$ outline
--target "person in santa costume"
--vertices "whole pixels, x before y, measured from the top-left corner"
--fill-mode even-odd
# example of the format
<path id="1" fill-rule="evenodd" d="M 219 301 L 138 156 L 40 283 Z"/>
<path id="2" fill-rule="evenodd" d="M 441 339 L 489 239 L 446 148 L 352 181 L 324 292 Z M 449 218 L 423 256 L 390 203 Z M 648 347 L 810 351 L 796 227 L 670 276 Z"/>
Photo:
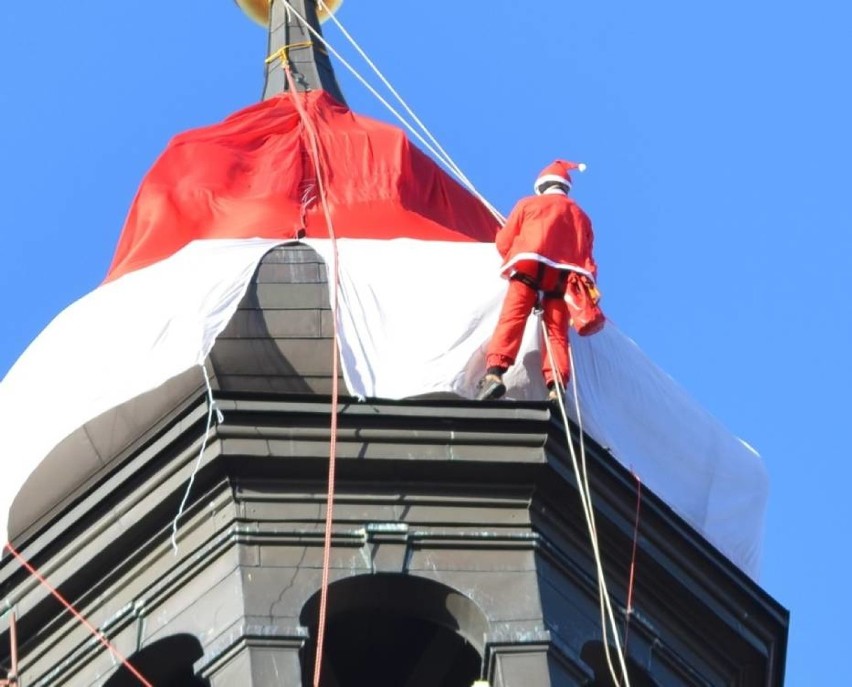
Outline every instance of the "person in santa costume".
<path id="1" fill-rule="evenodd" d="M 593 233 L 589 217 L 568 195 L 572 185 L 570 170 L 584 171 L 586 165 L 557 160 L 543 170 L 534 183 L 535 195 L 521 199 L 512 211 L 505 225 L 496 236 L 496 246 L 504 261 L 500 272 L 509 283 L 496 329 L 486 351 L 486 375 L 479 381 L 477 397 L 480 401 L 501 398 L 507 392 L 502 376 L 515 363 L 528 317 L 534 309 L 541 309 L 553 363 L 546 344 L 542 342 L 542 371 L 551 399 L 556 399 L 559 387 L 564 388 L 569 378 L 569 355 L 568 326 L 573 325 L 581 335 L 588 335 L 600 330 L 606 320 L 597 304 L 598 294 L 595 285 L 597 267 L 592 255 Z"/>

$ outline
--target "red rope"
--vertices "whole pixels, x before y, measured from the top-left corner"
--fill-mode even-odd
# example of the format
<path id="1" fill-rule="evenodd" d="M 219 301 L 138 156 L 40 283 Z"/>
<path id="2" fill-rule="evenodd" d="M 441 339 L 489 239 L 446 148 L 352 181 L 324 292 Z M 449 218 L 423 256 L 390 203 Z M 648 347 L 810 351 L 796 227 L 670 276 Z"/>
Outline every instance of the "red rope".
<path id="1" fill-rule="evenodd" d="M 11 543 L 7 542 L 5 546 L 24 568 L 64 606 L 86 629 L 124 665 L 130 673 L 138 679 L 143 686 L 154 687 L 151 683 L 142 676 L 139 672 L 106 638 L 102 633 L 98 630 L 84 617 L 47 581 L 45 577 L 16 550 Z"/>
<path id="2" fill-rule="evenodd" d="M 637 486 L 637 495 L 633 538 L 631 562 L 630 564 L 625 627 L 624 645 L 627 646 L 627 642 L 629 630 L 629 622 L 633 612 L 633 599 L 635 576 L 635 571 L 637 552 L 638 535 L 640 518 L 641 498 L 641 481 L 639 477 L 635 472 L 631 471 Z"/>
<path id="3" fill-rule="evenodd" d="M 336 313 L 333 312 L 333 327 L 332 398 L 327 502 L 320 601 L 314 670 L 313 687 L 319 687 L 321 674 L 326 624 L 331 543 L 335 481 L 337 422 L 339 396 L 338 369 L 338 330 Z M 326 196 L 322 172 L 322 161 L 318 144 L 318 136 L 298 94 L 287 57 L 282 55 L 282 65 L 286 75 L 290 95 L 297 109 L 309 139 L 319 190 L 319 194 L 330 238 L 332 242 L 333 262 L 332 304 L 337 305 L 339 284 L 339 255 L 331 215 Z"/>

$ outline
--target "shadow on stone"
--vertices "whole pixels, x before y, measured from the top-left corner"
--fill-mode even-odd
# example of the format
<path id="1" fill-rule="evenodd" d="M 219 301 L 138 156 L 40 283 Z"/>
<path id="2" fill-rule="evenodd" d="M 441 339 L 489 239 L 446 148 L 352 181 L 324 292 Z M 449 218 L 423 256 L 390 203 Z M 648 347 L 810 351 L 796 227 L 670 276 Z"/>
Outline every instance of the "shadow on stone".
<path id="1" fill-rule="evenodd" d="M 148 645 L 128 658 L 133 667 L 152 684 L 158 687 L 209 687 L 209 683 L 195 675 L 193 665 L 203 654 L 201 643 L 193 636 L 186 633 L 163 638 Z M 121 666 L 109 680 L 102 687 L 138 687 L 139 681 L 125 666 Z"/>

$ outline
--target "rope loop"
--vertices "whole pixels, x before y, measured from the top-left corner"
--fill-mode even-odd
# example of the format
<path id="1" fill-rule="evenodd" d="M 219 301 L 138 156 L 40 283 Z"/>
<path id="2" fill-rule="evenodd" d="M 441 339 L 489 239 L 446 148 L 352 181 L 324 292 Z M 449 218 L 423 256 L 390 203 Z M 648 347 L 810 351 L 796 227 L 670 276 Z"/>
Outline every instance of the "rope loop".
<path id="1" fill-rule="evenodd" d="M 204 362 L 199 364 L 202 370 L 207 391 L 208 409 L 205 428 L 199 452 L 177 513 L 172 523 L 171 545 L 175 556 L 179 553 L 177 537 L 179 523 L 189 498 L 191 490 L 202 462 L 211 431 L 214 425 L 214 415 L 217 425 L 224 423 L 224 416 L 213 395 L 213 389 Z"/>
<path id="2" fill-rule="evenodd" d="M 313 41 L 308 40 L 304 41 L 287 44 L 265 58 L 265 64 L 271 64 L 276 60 L 280 60 L 282 67 L 290 62 L 289 53 L 291 49 L 307 48 L 313 46 Z"/>

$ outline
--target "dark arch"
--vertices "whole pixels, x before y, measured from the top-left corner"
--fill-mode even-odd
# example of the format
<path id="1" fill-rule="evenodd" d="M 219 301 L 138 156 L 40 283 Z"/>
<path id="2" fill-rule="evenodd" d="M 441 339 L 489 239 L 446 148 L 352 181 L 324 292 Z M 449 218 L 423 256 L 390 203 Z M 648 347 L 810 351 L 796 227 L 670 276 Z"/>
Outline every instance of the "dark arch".
<path id="1" fill-rule="evenodd" d="M 203 654 L 202 646 L 197 638 L 189 634 L 179 634 L 166 637 L 151 643 L 127 658 L 133 667 L 152 684 L 158 687 L 209 687 L 209 683 L 195 675 L 193 665 Z M 126 667 L 121 666 L 102 687 L 139 687 L 139 681 Z"/>
<path id="2" fill-rule="evenodd" d="M 409 684 L 428 684 L 437 687 L 468 687 L 480 676 L 487 619 L 472 601 L 458 592 L 437 582 L 403 574 L 376 574 L 352 577 L 330 585 L 328 592 L 328 613 L 324 646 L 323 683 L 324 687 L 345 687 L 369 684 L 373 687 L 397 687 Z M 315 654 L 315 645 L 319 600 L 318 591 L 305 603 L 300 616 L 301 623 L 309 629 L 310 639 L 303 652 L 303 684 L 311 684 Z"/>
<path id="3" fill-rule="evenodd" d="M 594 671 L 595 681 L 588 687 L 613 687 L 613 682 L 606 659 L 604 644 L 599 641 L 585 642 L 581 651 L 581 658 Z M 659 687 L 657 683 L 648 672 L 628 657 L 626 661 L 631 687 Z M 610 646 L 610 655 L 618 673 L 617 655 L 615 647 Z"/>

